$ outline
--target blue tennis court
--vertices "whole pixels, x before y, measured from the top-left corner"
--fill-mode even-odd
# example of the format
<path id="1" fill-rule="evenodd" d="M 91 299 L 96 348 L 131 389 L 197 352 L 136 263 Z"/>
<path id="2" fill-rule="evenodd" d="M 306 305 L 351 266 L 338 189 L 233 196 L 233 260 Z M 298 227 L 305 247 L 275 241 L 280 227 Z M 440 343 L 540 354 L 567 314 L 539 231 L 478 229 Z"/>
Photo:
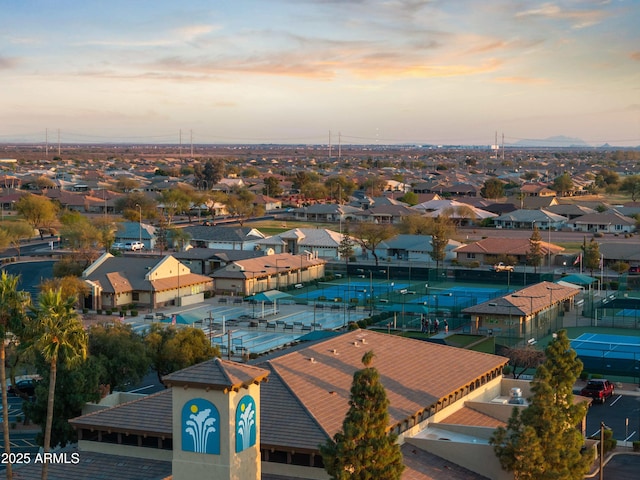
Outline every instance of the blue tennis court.
<path id="1" fill-rule="evenodd" d="M 430 290 L 428 295 L 422 295 L 414 299 L 409 303 L 421 303 L 428 302 L 429 305 L 438 305 L 438 307 L 453 308 L 462 308 L 479 304 L 508 293 L 508 289 L 501 289 L 481 287 L 458 286 L 445 289 Z"/>
<path id="2" fill-rule="evenodd" d="M 594 357 L 614 359 L 622 359 L 633 360 L 640 357 L 640 337 L 603 334 L 584 333 L 577 338 L 571 340 L 571 346 L 580 357 Z"/>
<path id="3" fill-rule="evenodd" d="M 342 299 L 342 301 L 347 302 L 351 299 L 358 299 L 363 303 L 370 297 L 373 290 L 373 297 L 384 297 L 401 290 L 409 288 L 409 284 L 393 282 L 389 283 L 378 283 L 366 281 L 352 281 L 348 283 L 323 283 L 319 284 L 317 290 L 296 295 L 297 298 L 307 298 L 311 300 L 317 300 L 319 299 L 332 301 L 337 298 Z"/>

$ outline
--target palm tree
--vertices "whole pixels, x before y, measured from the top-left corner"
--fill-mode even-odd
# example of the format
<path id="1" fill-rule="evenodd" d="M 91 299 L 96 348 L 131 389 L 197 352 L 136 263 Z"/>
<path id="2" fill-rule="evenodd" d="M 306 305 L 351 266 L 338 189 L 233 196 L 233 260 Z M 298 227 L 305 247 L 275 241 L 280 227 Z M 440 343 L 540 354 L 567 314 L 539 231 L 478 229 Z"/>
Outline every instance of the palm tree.
<path id="1" fill-rule="evenodd" d="M 35 314 L 30 325 L 30 348 L 41 354 L 46 362 L 49 363 L 50 373 L 46 424 L 44 434 L 44 453 L 49 452 L 53 419 L 54 399 L 58 361 L 71 365 L 85 360 L 87 356 L 88 344 L 88 338 L 75 307 L 77 299 L 73 296 L 63 297 L 61 289 L 51 291 L 43 291 L 38 298 L 38 304 L 33 310 Z M 42 480 L 47 480 L 48 465 L 45 461 L 42 468 Z"/>
<path id="2" fill-rule="evenodd" d="M 14 327 L 24 319 L 25 292 L 18 290 L 18 276 L 9 275 L 3 270 L 0 280 L 0 380 L 2 396 L 2 410 L 4 444 L 5 452 L 9 459 L 10 447 L 7 389 L 6 370 L 5 360 L 6 360 L 5 340 L 7 332 Z M 11 480 L 12 476 L 12 467 L 11 463 L 7 463 L 6 478 Z"/>

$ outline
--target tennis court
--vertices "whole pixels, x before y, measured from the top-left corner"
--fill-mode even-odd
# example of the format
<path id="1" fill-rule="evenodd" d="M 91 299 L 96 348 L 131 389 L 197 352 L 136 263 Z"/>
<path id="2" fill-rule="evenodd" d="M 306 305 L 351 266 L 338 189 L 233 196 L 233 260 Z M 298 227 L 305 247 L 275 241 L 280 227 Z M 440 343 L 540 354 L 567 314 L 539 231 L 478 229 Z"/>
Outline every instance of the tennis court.
<path id="1" fill-rule="evenodd" d="M 580 357 L 591 357 L 634 360 L 640 358 L 640 337 L 600 334 L 586 333 L 571 341 L 571 346 Z"/>

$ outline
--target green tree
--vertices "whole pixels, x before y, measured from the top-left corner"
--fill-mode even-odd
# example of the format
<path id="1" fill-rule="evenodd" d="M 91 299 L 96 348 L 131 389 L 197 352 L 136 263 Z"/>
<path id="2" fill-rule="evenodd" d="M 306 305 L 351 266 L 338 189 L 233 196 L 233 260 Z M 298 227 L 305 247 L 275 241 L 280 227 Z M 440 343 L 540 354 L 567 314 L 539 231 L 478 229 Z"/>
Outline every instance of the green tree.
<path id="1" fill-rule="evenodd" d="M 84 299 L 89 295 L 90 291 L 89 287 L 79 276 L 67 275 L 43 280 L 39 286 L 39 292 L 60 290 L 63 298 L 75 297 L 78 301 L 77 306 L 81 308 L 84 303 Z"/>
<path id="2" fill-rule="evenodd" d="M 151 363 L 143 338 L 132 330 L 131 325 L 115 324 L 99 324 L 91 327 L 89 331 L 89 353 L 101 366 L 100 384 L 108 386 L 110 392 L 121 389 L 128 384 L 139 382 L 149 370 Z"/>
<path id="3" fill-rule="evenodd" d="M 50 441 L 51 445 L 64 445 L 77 442 L 77 433 L 67 420 L 82 415 L 82 410 L 87 402 L 96 402 L 100 400 L 99 377 L 103 374 L 102 367 L 95 359 L 89 357 L 85 361 L 71 365 L 63 363 L 58 366 L 56 377 L 56 385 L 54 397 L 54 412 L 52 423 Z M 37 383 L 34 401 L 23 401 L 23 409 L 28 420 L 38 425 L 45 425 L 48 412 L 48 394 L 51 379 L 46 375 L 47 363 L 38 355 L 35 364 L 37 371 L 44 373 L 43 380 Z M 44 445 L 44 432 L 40 431 L 35 439 L 40 445 Z"/>
<path id="4" fill-rule="evenodd" d="M 238 217 L 238 223 L 242 226 L 247 218 L 259 216 L 259 215 L 263 214 L 264 210 L 263 205 L 255 205 L 255 196 L 252 192 L 245 188 L 241 188 L 235 193 L 229 196 L 226 204 L 228 213 L 231 215 Z"/>
<path id="5" fill-rule="evenodd" d="M 173 326 L 165 326 L 158 324 L 154 324 L 145 338 L 145 342 L 152 367 L 156 372 L 161 383 L 163 376 L 173 372 L 207 360 L 220 355 L 219 348 L 211 346 L 210 341 L 201 329 L 190 327 L 178 329 Z"/>
<path id="6" fill-rule="evenodd" d="M 31 225 L 24 221 L 7 221 L 3 222 L 0 222 L 0 246 L 5 247 L 10 245 L 17 250 L 19 258 L 20 254 L 21 240 L 31 238 L 34 232 L 34 228 Z"/>
<path id="7" fill-rule="evenodd" d="M 348 265 L 349 260 L 354 254 L 354 242 L 349 233 L 348 227 L 345 227 L 345 229 L 338 247 L 338 251 L 340 258 L 344 259 L 345 263 Z"/>
<path id="8" fill-rule="evenodd" d="M 397 435 L 389 432 L 388 400 L 377 369 L 371 366 L 374 355 L 371 350 L 363 356 L 362 361 L 365 368 L 354 373 L 348 411 L 342 425 L 342 429 L 324 444 L 320 448 L 326 470 L 332 479 L 337 480 L 357 479 L 386 480 L 400 479 L 404 468 L 400 446 L 396 443 Z"/>
<path id="9" fill-rule="evenodd" d="M 496 178 L 490 178 L 485 181 L 480 193 L 483 198 L 494 199 L 502 198 L 504 195 L 504 188 L 505 184 L 500 180 Z"/>
<path id="10" fill-rule="evenodd" d="M 429 217 L 424 217 L 418 214 L 414 215 L 408 215 L 402 218 L 398 228 L 401 233 L 412 235 L 426 235 L 431 233 L 434 219 Z"/>
<path id="11" fill-rule="evenodd" d="M 101 242 L 101 233 L 90 221 L 87 217 L 76 211 L 66 211 L 60 218 L 62 225 L 60 233 L 68 248 L 74 252 L 74 260 L 86 268 L 99 256 L 97 245 Z"/>
<path id="12" fill-rule="evenodd" d="M 544 257 L 542 250 L 542 241 L 540 233 L 538 227 L 535 225 L 531 236 L 529 240 L 529 249 L 527 253 L 527 263 L 533 266 L 535 270 L 534 270 L 537 274 L 537 269 L 541 264 Z"/>
<path id="13" fill-rule="evenodd" d="M 225 164 L 224 160 L 220 159 L 208 159 L 204 166 L 203 173 L 203 178 L 208 184 L 208 189 L 211 189 L 213 186 L 221 181 L 225 174 Z"/>
<path id="14" fill-rule="evenodd" d="M 419 202 L 419 198 L 417 194 L 413 192 L 409 191 L 399 198 L 398 200 L 412 206 L 417 204 Z"/>
<path id="15" fill-rule="evenodd" d="M 44 231 L 49 229 L 57 219 L 57 206 L 51 201 L 45 197 L 29 194 L 21 197 L 15 204 L 15 209 L 32 227 L 40 232 L 41 240 L 44 236 Z"/>
<path id="16" fill-rule="evenodd" d="M 561 175 L 555 178 L 552 185 L 552 189 L 559 193 L 561 196 L 565 196 L 574 190 L 574 184 L 572 179 L 569 173 L 566 172 Z"/>
<path id="17" fill-rule="evenodd" d="M 18 284 L 19 278 L 2 271 L 0 278 L 0 381 L 2 386 L 7 386 L 6 369 L 6 342 L 7 332 L 12 330 L 14 326 L 21 324 L 24 320 L 25 316 L 24 306 L 28 297 L 24 292 L 18 290 Z M 4 447 L 5 453 L 9 454 L 11 450 L 9 431 L 10 426 L 8 414 L 9 410 L 8 406 L 7 389 L 3 387 L 0 389 L 2 393 L 2 409 Z M 10 461 L 6 470 L 8 479 L 12 478 L 12 466 Z"/>
<path id="18" fill-rule="evenodd" d="M 379 260 L 376 249 L 381 242 L 393 237 L 396 233 L 395 229 L 391 226 L 372 223 L 358 223 L 354 231 L 354 237 L 364 250 L 371 252 L 375 260 L 376 267 L 378 266 Z"/>
<path id="19" fill-rule="evenodd" d="M 583 261 L 584 268 L 589 270 L 592 277 L 594 270 L 600 269 L 601 265 L 601 256 L 599 248 L 599 244 L 593 238 L 589 243 L 583 246 L 584 250 L 584 254 Z"/>
<path id="20" fill-rule="evenodd" d="M 622 182 L 620 186 L 619 190 L 629 194 L 634 202 L 640 195 L 640 175 L 631 175 L 625 177 Z"/>
<path id="21" fill-rule="evenodd" d="M 444 260 L 446 255 L 446 247 L 454 232 L 455 232 L 455 228 L 452 222 L 447 217 L 439 217 L 434 219 L 430 233 L 432 238 L 430 255 L 433 260 L 436 261 L 436 269 L 438 269 L 440 265 Z"/>
<path id="22" fill-rule="evenodd" d="M 271 176 L 264 179 L 264 186 L 261 193 L 270 197 L 277 197 L 283 194 L 283 190 L 280 184 L 280 180 L 276 177 Z"/>
<path id="23" fill-rule="evenodd" d="M 75 310 L 76 297 L 62 297 L 61 290 L 43 292 L 39 295 L 37 305 L 33 310 L 34 315 L 29 323 L 28 338 L 28 346 L 40 354 L 49 367 L 49 388 L 47 400 L 47 413 L 43 444 L 44 452 L 49 452 L 51 447 L 51 436 L 54 414 L 54 403 L 58 362 L 72 366 L 76 365 L 86 359 L 88 346 L 87 335 L 84 330 L 78 314 Z M 44 462 L 42 468 L 42 479 L 46 480 L 48 472 L 48 462 Z"/>
<path id="24" fill-rule="evenodd" d="M 490 440 L 503 469 L 513 472 L 516 479 L 544 480 L 549 479 L 577 480 L 583 478 L 588 469 L 591 458 L 589 452 L 581 452 L 584 441 L 581 433 L 576 427 L 585 418 L 587 406 L 586 402 L 574 404 L 573 387 L 584 366 L 571 347 L 566 331 L 561 329 L 545 350 L 545 361 L 537 370 L 531 385 L 532 395 L 527 408 L 515 407 L 511 417 L 506 428 L 501 427 L 496 430 Z"/>

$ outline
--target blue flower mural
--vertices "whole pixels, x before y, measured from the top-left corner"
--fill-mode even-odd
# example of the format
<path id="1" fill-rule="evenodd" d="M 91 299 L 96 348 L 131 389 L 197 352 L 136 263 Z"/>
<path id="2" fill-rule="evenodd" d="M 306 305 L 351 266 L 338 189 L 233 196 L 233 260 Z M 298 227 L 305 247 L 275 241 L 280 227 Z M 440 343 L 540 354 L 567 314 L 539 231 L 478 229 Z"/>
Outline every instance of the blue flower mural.
<path id="1" fill-rule="evenodd" d="M 251 396 L 247 395 L 240 400 L 236 412 L 236 452 L 238 453 L 256 444 L 256 405 L 254 400 Z"/>
<path id="2" fill-rule="evenodd" d="M 182 436 L 182 450 L 199 453 L 216 454 L 220 454 L 220 416 L 216 407 L 210 402 L 204 399 L 198 398 L 189 401 L 182 407 L 181 421 L 183 433 Z"/>

